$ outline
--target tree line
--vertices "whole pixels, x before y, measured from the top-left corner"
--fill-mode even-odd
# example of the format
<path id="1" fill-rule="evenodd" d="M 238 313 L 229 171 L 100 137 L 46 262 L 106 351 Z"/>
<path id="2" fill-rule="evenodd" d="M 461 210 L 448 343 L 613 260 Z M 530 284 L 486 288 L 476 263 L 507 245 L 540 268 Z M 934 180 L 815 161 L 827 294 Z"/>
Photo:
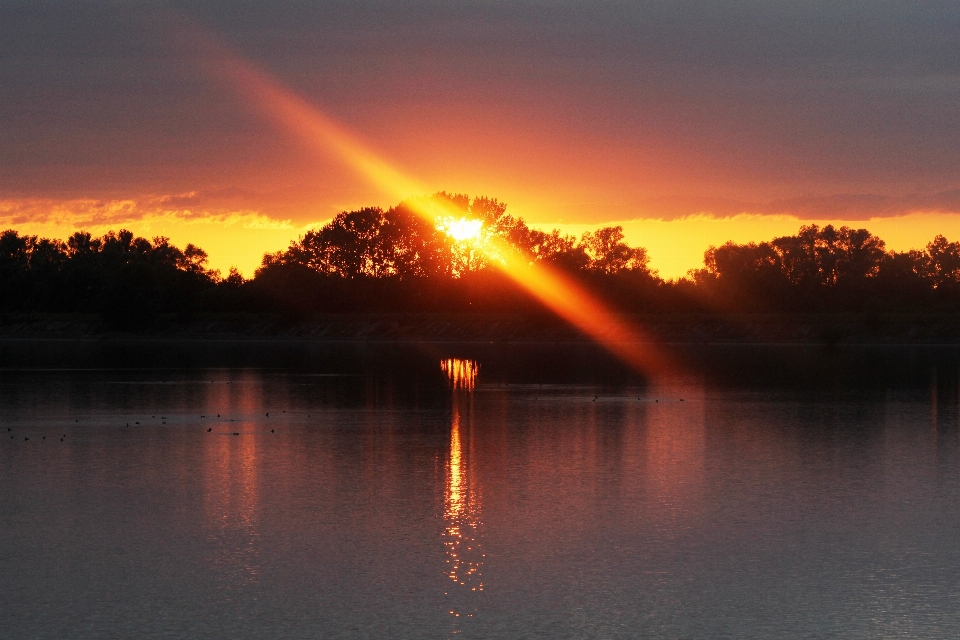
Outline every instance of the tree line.
<path id="1" fill-rule="evenodd" d="M 702 302 L 713 307 L 749 311 L 825 312 L 902 311 L 933 310 L 951 311 L 960 309 L 960 242 L 951 242 L 939 234 L 924 249 L 904 252 L 887 251 L 883 240 L 866 230 L 843 227 L 809 225 L 801 227 L 797 235 L 780 237 L 767 242 L 740 244 L 731 242 L 706 250 L 703 268 L 691 271 L 688 285 Z"/>
<path id="2" fill-rule="evenodd" d="M 124 230 L 96 237 L 81 231 L 62 241 L 5 231 L 0 236 L 0 312 L 100 313 L 115 328 L 147 327 L 157 315 L 214 312 L 280 313 L 297 316 L 315 313 L 374 312 L 541 313 L 545 312 L 495 265 L 500 257 L 482 247 L 505 248 L 528 263 L 539 263 L 567 274 L 619 310 L 627 313 L 712 311 L 743 312 L 867 312 L 960 311 L 960 244 L 937 235 L 923 250 L 888 252 L 883 241 L 863 228 L 802 226 L 797 234 L 758 243 L 729 243 L 706 250 L 703 267 L 690 271 L 687 277 L 667 282 L 650 269 L 647 250 L 627 245 L 621 227 L 606 227 L 578 236 L 532 229 L 497 200 L 439 193 L 424 201 L 408 201 L 388 209 L 373 207 L 341 213 L 321 228 L 305 233 L 284 251 L 265 255 L 253 278 L 247 280 L 234 270 L 226 276 L 207 268 L 207 253 L 190 243 L 182 251 L 163 237 L 144 239 Z M 458 218 L 481 221 L 478 238 L 461 238 L 447 233 Z M 440 204 L 455 217 L 435 223 L 416 213 L 426 204 Z"/>

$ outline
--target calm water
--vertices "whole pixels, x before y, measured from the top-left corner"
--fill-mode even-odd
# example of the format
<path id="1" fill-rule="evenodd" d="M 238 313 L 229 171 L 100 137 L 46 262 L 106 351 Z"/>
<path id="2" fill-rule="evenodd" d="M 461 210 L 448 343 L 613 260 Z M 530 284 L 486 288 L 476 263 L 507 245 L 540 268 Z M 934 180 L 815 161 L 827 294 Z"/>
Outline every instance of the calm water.
<path id="1" fill-rule="evenodd" d="M 953 638 L 960 636 L 960 419 L 957 389 L 960 354 L 946 349 L 882 349 L 836 352 L 799 348 L 702 348 L 676 352 L 689 374 L 653 385 L 626 372 L 588 348 L 470 346 L 367 347 L 221 343 L 36 343 L 0 345 L 0 603 L 0 636 L 7 638 L 373 638 L 597 638 L 890 637 Z"/>

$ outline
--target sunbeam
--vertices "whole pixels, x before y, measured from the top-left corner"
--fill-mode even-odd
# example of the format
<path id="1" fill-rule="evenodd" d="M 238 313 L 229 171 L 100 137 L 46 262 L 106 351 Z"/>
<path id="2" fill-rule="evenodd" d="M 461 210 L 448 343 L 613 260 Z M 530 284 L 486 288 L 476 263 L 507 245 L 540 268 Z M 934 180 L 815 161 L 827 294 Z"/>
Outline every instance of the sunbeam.
<path id="1" fill-rule="evenodd" d="M 226 78 L 239 95 L 314 151 L 335 157 L 395 199 L 409 202 L 417 214 L 433 223 L 445 219 L 457 219 L 461 227 L 470 223 L 453 204 L 419 196 L 432 191 L 426 185 L 394 166 L 371 150 L 356 137 L 317 108 L 280 83 L 266 72 L 222 45 L 206 40 L 203 48 L 214 55 L 220 78 Z M 640 328 L 620 317 L 583 287 L 558 271 L 535 262 L 501 241 L 493 239 L 479 249 L 492 255 L 491 263 L 497 265 L 510 278 L 544 305 L 636 370 L 648 376 L 663 375 L 672 369 L 671 363 Z"/>

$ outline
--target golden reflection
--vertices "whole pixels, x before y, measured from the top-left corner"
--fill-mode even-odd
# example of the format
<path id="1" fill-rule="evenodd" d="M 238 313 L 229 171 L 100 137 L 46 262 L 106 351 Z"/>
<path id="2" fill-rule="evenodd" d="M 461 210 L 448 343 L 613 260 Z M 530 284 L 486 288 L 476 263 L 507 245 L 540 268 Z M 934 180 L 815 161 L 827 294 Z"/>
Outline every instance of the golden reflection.
<path id="1" fill-rule="evenodd" d="M 465 430 L 462 424 L 461 401 L 470 399 L 454 389 L 451 430 L 444 502 L 444 512 L 446 559 L 446 575 L 450 582 L 446 592 L 448 603 L 447 611 L 453 620 L 452 634 L 459 633 L 461 619 L 473 617 L 477 612 L 478 606 L 477 597 L 484 589 L 482 570 L 485 555 L 483 551 L 482 534 L 481 497 L 472 458 L 472 425 L 469 420 Z"/>
<path id="2" fill-rule="evenodd" d="M 441 361 L 441 369 L 447 374 L 448 380 L 454 390 L 461 389 L 470 390 L 474 389 L 479 371 L 479 364 L 474 361 L 470 360 L 455 358 L 450 358 Z"/>

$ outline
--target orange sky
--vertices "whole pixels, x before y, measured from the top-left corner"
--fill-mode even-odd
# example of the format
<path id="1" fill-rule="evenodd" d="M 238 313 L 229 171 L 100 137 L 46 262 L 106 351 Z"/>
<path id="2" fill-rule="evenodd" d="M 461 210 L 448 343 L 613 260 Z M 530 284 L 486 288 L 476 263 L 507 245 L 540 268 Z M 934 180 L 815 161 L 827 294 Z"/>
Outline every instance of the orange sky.
<path id="1" fill-rule="evenodd" d="M 705 247 L 729 240 L 760 240 L 790 233 L 810 222 L 864 226 L 885 239 L 890 249 L 921 247 L 938 233 L 960 239 L 960 63 L 951 52 L 960 20 L 950 4 L 862 6 L 855 3 L 724 3 L 720 2 L 537 4 L 492 2 L 445 5 L 369 2 L 259 7 L 233 3 L 184 4 L 174 19 L 166 9 L 89 5 L 52 8 L 0 5 L 0 109 L 0 227 L 63 238 L 79 227 L 97 234 L 117 227 L 201 245 L 223 272 L 234 264 L 249 276 L 265 251 L 281 250 L 292 239 L 341 210 L 370 205 L 391 206 L 395 199 L 332 157 L 305 146 L 220 79 L 206 52 L 184 35 L 183 24 L 194 25 L 253 61 L 432 191 L 441 190 L 497 197 L 535 226 L 578 232 L 604 224 L 621 224 L 632 243 L 645 246 L 661 275 L 675 278 L 700 265 Z"/>
<path id="2" fill-rule="evenodd" d="M 743 215 L 720 218 L 707 215 L 697 215 L 670 220 L 656 219 L 603 220 L 602 225 L 622 225 L 630 245 L 648 247 L 652 266 L 665 278 L 683 277 L 689 269 L 702 266 L 703 251 L 708 247 L 728 241 L 747 242 L 796 233 L 801 224 L 841 224 L 867 228 L 886 240 L 888 250 L 902 251 L 922 247 L 939 232 L 952 239 L 960 239 L 960 215 L 915 213 L 910 215 L 849 221 L 835 219 L 815 220 L 800 220 L 793 216 Z M 180 247 L 192 242 L 204 248 L 210 255 L 210 267 L 225 273 L 234 265 L 247 276 L 252 276 L 264 252 L 281 251 L 308 226 L 285 220 L 277 221 L 257 212 L 240 212 L 232 216 L 211 216 L 200 214 L 194 220 L 171 214 L 160 214 L 106 224 L 80 224 L 82 228 L 98 234 L 124 226 L 145 237 L 168 236 Z M 76 228 L 68 222 L 72 216 L 65 216 L 54 222 L 22 222 L 11 226 L 22 232 L 50 237 L 65 237 Z M 593 223 L 549 223 L 542 226 L 578 235 L 597 226 Z"/>

